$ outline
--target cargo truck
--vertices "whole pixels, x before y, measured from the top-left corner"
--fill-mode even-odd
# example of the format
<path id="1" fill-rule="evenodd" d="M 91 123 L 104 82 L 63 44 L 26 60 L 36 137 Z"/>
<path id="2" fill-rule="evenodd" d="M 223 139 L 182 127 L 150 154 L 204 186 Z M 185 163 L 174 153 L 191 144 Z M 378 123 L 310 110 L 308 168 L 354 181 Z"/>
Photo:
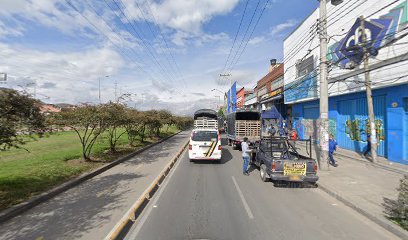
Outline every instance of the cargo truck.
<path id="1" fill-rule="evenodd" d="M 248 137 L 249 142 L 255 142 L 260 140 L 260 130 L 261 126 L 260 113 L 255 111 L 240 111 L 232 113 L 227 115 L 227 130 L 228 144 L 233 146 L 233 149 L 239 149 L 241 146 L 241 142 L 243 141 L 244 137 Z"/>

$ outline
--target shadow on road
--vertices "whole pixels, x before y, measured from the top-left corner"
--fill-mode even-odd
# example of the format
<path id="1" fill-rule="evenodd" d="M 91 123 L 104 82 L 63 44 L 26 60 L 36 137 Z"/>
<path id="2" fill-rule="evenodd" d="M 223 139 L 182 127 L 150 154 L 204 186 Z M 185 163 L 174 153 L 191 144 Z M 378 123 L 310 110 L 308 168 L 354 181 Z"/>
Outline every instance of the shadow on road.
<path id="1" fill-rule="evenodd" d="M 110 211 L 123 204 L 125 193 L 133 190 L 125 187 L 118 188 L 117 183 L 120 182 L 126 185 L 126 183 L 142 176 L 134 173 L 122 173 L 118 174 L 105 176 L 98 179 L 93 179 L 72 189 L 48 202 L 28 212 L 29 216 L 26 221 L 20 224 L 12 224 L 15 220 L 8 223 L 5 227 L 8 230 L 0 233 L 0 239 L 37 239 L 44 237 L 47 239 L 55 239 L 62 238 L 73 239 L 80 238 L 91 229 L 95 229 L 102 224 L 111 221 Z"/>
<path id="2" fill-rule="evenodd" d="M 223 148 L 222 151 L 222 157 L 220 161 L 204 160 L 194 160 L 194 163 L 199 164 L 224 164 L 228 162 L 233 159 L 233 158 L 232 154 L 231 154 L 229 149 Z"/>
<path id="3" fill-rule="evenodd" d="M 306 188 L 316 188 L 319 186 L 316 184 L 308 183 L 290 182 L 278 181 L 274 181 L 276 182 L 273 182 L 274 187 L 281 188 L 297 188 L 301 189 Z"/>

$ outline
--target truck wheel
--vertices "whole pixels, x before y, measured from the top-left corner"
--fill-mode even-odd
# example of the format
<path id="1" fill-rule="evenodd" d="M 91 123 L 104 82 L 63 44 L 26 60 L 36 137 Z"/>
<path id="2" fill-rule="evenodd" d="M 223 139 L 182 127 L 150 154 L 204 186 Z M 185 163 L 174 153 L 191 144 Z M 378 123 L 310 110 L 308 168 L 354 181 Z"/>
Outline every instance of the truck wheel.
<path id="1" fill-rule="evenodd" d="M 236 144 L 232 144 L 232 148 L 233 150 L 237 150 L 237 145 Z"/>
<path id="2" fill-rule="evenodd" d="M 271 180 L 270 179 L 266 171 L 266 167 L 263 163 L 260 168 L 260 177 L 263 182 L 267 182 Z"/>

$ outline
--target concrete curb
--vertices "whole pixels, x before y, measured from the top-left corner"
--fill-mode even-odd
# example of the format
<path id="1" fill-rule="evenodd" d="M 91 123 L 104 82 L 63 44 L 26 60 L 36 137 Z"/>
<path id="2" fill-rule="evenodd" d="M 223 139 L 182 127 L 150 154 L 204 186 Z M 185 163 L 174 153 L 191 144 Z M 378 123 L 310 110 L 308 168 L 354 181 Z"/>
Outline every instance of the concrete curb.
<path id="1" fill-rule="evenodd" d="M 395 224 L 390 221 L 385 221 L 381 219 L 380 219 L 366 211 L 360 208 L 351 202 L 342 197 L 342 196 L 334 191 L 331 190 L 326 186 L 324 184 L 318 183 L 318 187 L 325 192 L 340 201 L 347 206 L 351 208 L 384 228 L 390 232 L 403 239 L 408 239 L 408 231 L 406 231 L 399 226 Z"/>
<path id="2" fill-rule="evenodd" d="M 110 240 L 123 239 L 126 235 L 132 226 L 134 221 L 139 217 L 150 200 L 160 187 L 161 184 L 167 176 L 181 155 L 182 155 L 189 143 L 187 140 L 187 143 L 183 145 L 177 153 L 156 178 L 152 183 L 142 194 L 139 198 L 126 213 L 105 238 L 105 240 Z"/>
<path id="3" fill-rule="evenodd" d="M 335 155 L 337 155 L 348 158 L 352 159 L 352 160 L 367 164 L 371 165 L 375 167 L 382 168 L 382 169 L 390 171 L 396 173 L 404 175 L 408 174 L 408 172 L 406 171 L 401 170 L 394 168 L 381 164 L 371 162 L 367 160 L 364 160 L 353 157 L 348 156 L 348 155 L 336 152 Z"/>
<path id="4" fill-rule="evenodd" d="M 116 160 L 92 171 L 79 176 L 52 189 L 39 195 L 33 197 L 27 201 L 0 212 L 0 224 L 9 220 L 30 209 L 54 197 L 59 194 L 68 190 L 80 184 L 85 181 L 90 179 L 127 160 L 161 143 L 182 132 L 183 131 L 178 131 L 178 132 L 160 140 L 154 143 L 148 145 Z"/>

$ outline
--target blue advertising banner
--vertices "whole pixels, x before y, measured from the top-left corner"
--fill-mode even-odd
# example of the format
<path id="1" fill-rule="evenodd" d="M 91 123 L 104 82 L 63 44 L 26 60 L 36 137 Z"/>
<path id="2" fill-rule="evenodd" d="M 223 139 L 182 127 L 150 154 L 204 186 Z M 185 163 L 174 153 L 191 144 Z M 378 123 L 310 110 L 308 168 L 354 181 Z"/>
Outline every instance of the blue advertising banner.
<path id="1" fill-rule="evenodd" d="M 228 114 L 231 113 L 231 100 L 230 102 L 231 98 L 231 90 L 228 90 L 227 95 L 227 112 Z"/>
<path id="2" fill-rule="evenodd" d="M 236 82 L 234 82 L 234 83 L 231 87 L 231 110 L 232 112 L 236 112 L 237 105 L 236 107 L 237 99 Z"/>

